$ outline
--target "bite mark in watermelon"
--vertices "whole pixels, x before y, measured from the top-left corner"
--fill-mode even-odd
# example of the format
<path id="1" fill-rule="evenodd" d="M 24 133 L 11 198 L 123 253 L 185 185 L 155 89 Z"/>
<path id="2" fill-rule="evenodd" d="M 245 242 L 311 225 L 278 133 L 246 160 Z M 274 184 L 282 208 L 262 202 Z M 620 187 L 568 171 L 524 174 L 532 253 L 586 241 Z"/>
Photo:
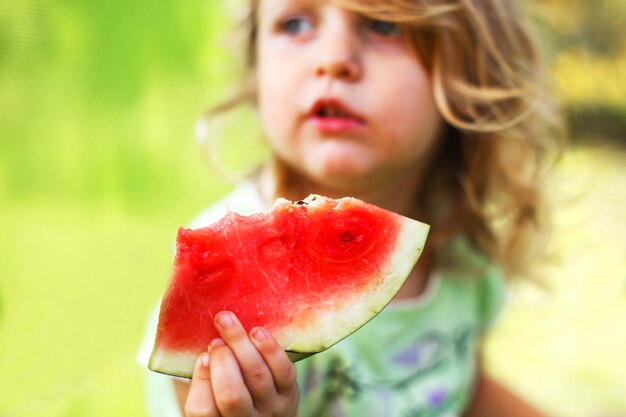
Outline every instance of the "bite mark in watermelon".
<path id="1" fill-rule="evenodd" d="M 222 310 L 233 311 L 247 330 L 259 325 L 269 330 L 294 361 L 325 350 L 362 326 L 382 310 L 399 290 L 422 252 L 430 226 L 353 198 L 334 199 L 313 195 L 305 200 L 293 203 L 279 198 L 269 212 L 243 216 L 230 211 L 225 217 L 209 226 L 198 229 L 179 228 L 173 278 L 162 300 L 156 337 L 149 368 L 157 372 L 190 378 L 196 357 L 205 351 L 210 341 L 219 336 L 213 325 L 213 317 Z"/>

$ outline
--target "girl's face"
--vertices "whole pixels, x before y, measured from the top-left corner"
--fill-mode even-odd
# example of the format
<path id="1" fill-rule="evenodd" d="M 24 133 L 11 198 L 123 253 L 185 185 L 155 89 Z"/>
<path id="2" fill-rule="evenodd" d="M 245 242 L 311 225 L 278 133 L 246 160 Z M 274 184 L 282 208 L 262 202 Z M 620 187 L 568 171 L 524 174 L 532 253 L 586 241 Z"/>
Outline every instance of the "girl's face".
<path id="1" fill-rule="evenodd" d="M 343 9 L 329 2 L 312 0 L 262 0 L 258 12 L 257 68 L 258 108 L 265 131 L 276 154 L 299 174 L 321 186 L 345 190 L 378 185 L 417 175 L 420 165 L 425 165 L 443 124 L 433 98 L 430 79 L 411 46 L 393 23 L 375 20 Z"/>

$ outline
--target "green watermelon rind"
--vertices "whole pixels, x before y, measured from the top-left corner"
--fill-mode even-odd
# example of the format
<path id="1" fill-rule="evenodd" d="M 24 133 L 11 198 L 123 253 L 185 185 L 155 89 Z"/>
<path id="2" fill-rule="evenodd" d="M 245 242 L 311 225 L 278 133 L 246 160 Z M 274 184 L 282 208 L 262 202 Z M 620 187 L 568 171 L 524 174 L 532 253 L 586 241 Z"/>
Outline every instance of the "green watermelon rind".
<path id="1" fill-rule="evenodd" d="M 316 310 L 315 316 L 300 327 L 293 324 L 285 328 L 272 330 L 272 334 L 286 351 L 291 361 L 295 362 L 325 350 L 349 336 L 371 320 L 387 306 L 398 292 L 421 255 L 429 230 L 428 225 L 406 217 L 400 217 L 401 224 L 395 248 L 391 251 L 392 255 L 377 277 L 373 277 L 371 287 L 355 291 L 351 297 L 342 292 L 336 300 L 329 300 L 327 305 Z M 149 369 L 164 374 L 186 378 L 191 378 L 198 352 L 169 351 L 155 346 L 148 365 Z M 341 200 L 352 200 L 348 198 Z"/>
<path id="2" fill-rule="evenodd" d="M 388 305 L 400 289 L 421 255 L 429 229 L 429 225 L 404 217 L 402 223 L 395 248 L 392 252 L 393 256 L 379 274 L 383 281 L 381 284 L 374 282 L 368 292 L 367 288 L 353 293 L 351 297 L 344 293 L 340 295 L 341 299 L 338 304 L 343 308 L 320 310 L 316 316 L 316 323 L 310 321 L 300 329 L 288 328 L 289 334 L 283 336 L 279 330 L 274 335 L 284 348 L 293 358 L 298 359 L 300 355 L 304 357 L 324 351 L 359 329 L 373 318 Z"/>
<path id="3" fill-rule="evenodd" d="M 148 368 L 153 371 L 167 375 L 191 379 L 195 362 L 198 356 L 197 352 L 172 352 L 161 349 L 154 349 L 152 353 L 148 364 Z"/>

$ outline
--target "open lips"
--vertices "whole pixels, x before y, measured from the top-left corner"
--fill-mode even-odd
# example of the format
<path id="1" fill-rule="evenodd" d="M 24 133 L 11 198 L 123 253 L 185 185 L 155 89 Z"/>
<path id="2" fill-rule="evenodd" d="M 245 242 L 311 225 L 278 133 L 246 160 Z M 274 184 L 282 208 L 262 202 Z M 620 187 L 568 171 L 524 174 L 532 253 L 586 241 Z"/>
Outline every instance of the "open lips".
<path id="1" fill-rule="evenodd" d="M 362 123 L 363 119 L 342 102 L 336 99 L 321 99 L 316 101 L 311 110 L 311 114 L 313 117 L 324 118 L 331 118 L 352 119 Z"/>
<path id="2" fill-rule="evenodd" d="M 336 99 L 319 99 L 312 107 L 309 118 L 315 128 L 319 131 L 325 134 L 351 134 L 360 131 L 365 125 L 365 121 L 362 117 L 340 101 Z"/>

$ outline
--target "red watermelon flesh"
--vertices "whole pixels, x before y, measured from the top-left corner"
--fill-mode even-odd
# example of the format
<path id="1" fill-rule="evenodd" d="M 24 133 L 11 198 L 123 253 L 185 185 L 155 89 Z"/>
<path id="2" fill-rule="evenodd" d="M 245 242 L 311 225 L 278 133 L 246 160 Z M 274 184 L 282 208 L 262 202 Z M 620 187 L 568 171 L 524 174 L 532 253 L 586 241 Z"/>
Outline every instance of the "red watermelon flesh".
<path id="1" fill-rule="evenodd" d="M 305 200 L 295 203 L 279 198 L 271 211 L 246 217 L 230 212 L 222 219 L 203 229 L 179 229 L 173 278 L 162 301 L 155 343 L 149 367 L 154 371 L 190 378 L 196 357 L 206 349 L 211 340 L 219 336 L 213 325 L 213 316 L 224 309 L 236 313 L 246 330 L 260 325 L 270 330 L 294 361 L 326 349 L 350 334 L 372 318 L 394 297 L 420 256 L 428 231 L 427 225 L 353 198 L 334 199 L 318 196 L 311 196 Z"/>

